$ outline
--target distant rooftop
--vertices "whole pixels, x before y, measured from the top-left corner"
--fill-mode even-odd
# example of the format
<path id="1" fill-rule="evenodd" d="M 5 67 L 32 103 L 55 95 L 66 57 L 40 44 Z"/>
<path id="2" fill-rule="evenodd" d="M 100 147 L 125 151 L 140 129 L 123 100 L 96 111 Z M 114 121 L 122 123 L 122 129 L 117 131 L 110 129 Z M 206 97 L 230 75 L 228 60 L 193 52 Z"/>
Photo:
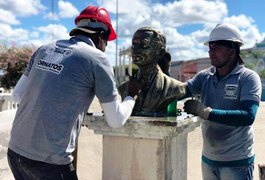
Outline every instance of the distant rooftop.
<path id="1" fill-rule="evenodd" d="M 262 42 L 258 43 L 256 43 L 255 48 L 261 49 L 265 49 L 265 37 L 264 40 Z"/>

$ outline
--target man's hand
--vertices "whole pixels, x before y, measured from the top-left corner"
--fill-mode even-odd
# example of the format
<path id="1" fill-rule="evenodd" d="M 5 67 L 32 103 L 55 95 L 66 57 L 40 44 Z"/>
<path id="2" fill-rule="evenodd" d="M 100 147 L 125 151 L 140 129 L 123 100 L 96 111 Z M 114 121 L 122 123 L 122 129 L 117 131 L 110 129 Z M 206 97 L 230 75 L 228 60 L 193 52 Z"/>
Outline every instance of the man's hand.
<path id="1" fill-rule="evenodd" d="M 136 100 L 141 90 L 141 84 L 138 82 L 136 77 L 129 76 L 129 80 L 127 86 L 127 94 L 132 97 Z"/>
<path id="2" fill-rule="evenodd" d="M 202 119 L 206 119 L 207 120 L 212 109 L 209 107 L 204 106 L 202 103 L 197 100 L 191 99 L 192 100 L 187 100 L 184 104 L 184 108 L 183 106 L 184 111 L 188 113 L 189 114 L 193 114 L 193 115 L 201 117 Z"/>

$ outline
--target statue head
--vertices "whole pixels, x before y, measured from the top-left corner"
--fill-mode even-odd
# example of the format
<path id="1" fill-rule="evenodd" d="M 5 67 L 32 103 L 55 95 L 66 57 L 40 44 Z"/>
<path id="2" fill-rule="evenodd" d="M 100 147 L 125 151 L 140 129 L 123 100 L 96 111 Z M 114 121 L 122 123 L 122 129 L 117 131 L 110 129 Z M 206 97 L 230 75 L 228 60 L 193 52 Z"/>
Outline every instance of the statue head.
<path id="1" fill-rule="evenodd" d="M 142 66 L 151 65 L 157 64 L 158 60 L 165 54 L 166 50 L 166 38 L 164 34 L 163 34 L 159 31 L 151 27 L 142 27 L 136 31 L 132 39 L 132 47 L 131 52 L 134 65 L 135 64 L 140 67 Z"/>
<path id="2" fill-rule="evenodd" d="M 185 95 L 185 84 L 169 76 L 169 71 L 171 59 L 170 53 L 166 52 L 166 39 L 164 34 L 157 30 L 153 28 L 149 27 L 142 27 L 136 31 L 132 39 L 131 56 L 132 54 L 133 63 L 139 67 L 138 71 L 135 77 L 139 81 L 142 86 L 141 91 L 136 101 L 133 111 L 132 115 L 149 116 L 167 116 L 167 107 L 169 103 L 176 99 Z M 123 99 L 127 96 L 126 91 L 127 85 L 127 81 L 118 88 Z"/>

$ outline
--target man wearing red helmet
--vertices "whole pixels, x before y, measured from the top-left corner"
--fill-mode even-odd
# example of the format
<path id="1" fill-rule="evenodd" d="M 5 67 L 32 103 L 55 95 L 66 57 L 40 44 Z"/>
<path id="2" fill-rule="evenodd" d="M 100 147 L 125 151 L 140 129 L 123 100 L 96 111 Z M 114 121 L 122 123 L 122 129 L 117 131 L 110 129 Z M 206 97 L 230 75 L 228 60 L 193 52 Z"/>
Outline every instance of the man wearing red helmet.
<path id="1" fill-rule="evenodd" d="M 138 82 L 132 79 L 128 85 L 128 96 L 121 102 L 118 97 L 119 95 L 117 90 L 111 65 L 104 52 L 107 45 L 107 41 L 114 40 L 117 36 L 111 24 L 109 14 L 106 9 L 93 6 L 89 6 L 80 13 L 75 20 L 76 27 L 70 33 L 71 38 L 68 40 L 60 40 L 41 47 L 34 53 L 29 63 L 27 68 L 14 89 L 13 98 L 20 102 L 11 132 L 8 153 L 8 162 L 15 179 L 23 179 L 27 180 L 36 179 L 49 179 L 54 180 L 67 179 L 71 180 L 78 179 L 72 163 L 73 159 L 72 154 L 75 149 L 83 118 L 96 94 L 105 114 L 105 118 L 110 127 L 117 128 L 123 126 L 128 118 L 131 114 L 140 86 Z"/>

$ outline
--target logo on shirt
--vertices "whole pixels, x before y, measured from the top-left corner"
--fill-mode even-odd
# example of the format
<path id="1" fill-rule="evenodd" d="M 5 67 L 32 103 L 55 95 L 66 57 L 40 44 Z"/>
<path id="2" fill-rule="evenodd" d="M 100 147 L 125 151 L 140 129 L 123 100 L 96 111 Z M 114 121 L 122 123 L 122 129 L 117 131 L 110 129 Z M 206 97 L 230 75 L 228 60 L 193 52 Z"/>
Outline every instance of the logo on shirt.
<path id="1" fill-rule="evenodd" d="M 64 56 L 68 56 L 72 54 L 72 49 L 67 48 L 66 46 L 58 45 L 55 47 L 48 48 L 47 51 L 46 49 L 47 54 L 51 54 L 55 52 L 56 53 L 62 54 Z"/>
<path id="2" fill-rule="evenodd" d="M 58 74 L 60 74 L 60 73 L 63 69 L 63 65 L 55 63 L 48 62 L 43 60 L 39 60 L 37 63 L 36 68 L 37 68 L 48 71 Z"/>
<path id="3" fill-rule="evenodd" d="M 236 84 L 226 84 L 224 91 L 225 91 L 224 98 L 227 99 L 237 99 L 237 91 L 238 85 Z"/>

